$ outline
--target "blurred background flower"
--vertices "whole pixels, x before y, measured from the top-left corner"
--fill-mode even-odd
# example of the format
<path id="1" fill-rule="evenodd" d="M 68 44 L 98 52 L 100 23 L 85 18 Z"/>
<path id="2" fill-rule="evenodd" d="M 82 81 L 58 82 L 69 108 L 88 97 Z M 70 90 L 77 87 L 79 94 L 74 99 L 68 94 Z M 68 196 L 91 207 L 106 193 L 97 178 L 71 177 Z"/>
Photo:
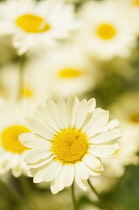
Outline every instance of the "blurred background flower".
<path id="1" fill-rule="evenodd" d="M 66 189 L 54 196 L 50 193 L 49 184 L 32 184 L 32 178 L 27 177 L 27 169 L 23 159 L 24 153 L 28 152 L 22 146 L 18 140 L 18 134 L 25 132 L 29 128 L 24 120 L 24 116 L 29 116 L 34 112 L 34 108 L 39 104 L 46 103 L 46 99 L 51 98 L 56 101 L 59 97 L 67 98 L 74 93 L 81 99 L 96 98 L 97 103 L 97 107 L 101 107 L 110 111 L 111 119 L 117 118 L 120 122 L 120 128 L 122 132 L 122 139 L 120 142 L 120 147 L 116 152 L 117 157 L 107 158 L 103 158 L 104 171 L 100 177 L 94 177 L 90 180 L 103 199 L 115 210 L 139 210 L 139 204 L 138 198 L 139 190 L 139 29 L 138 25 L 139 19 L 139 0 L 31 0 L 27 1 L 21 0 L 2 0 L 0 3 L 0 209 L 5 210 L 46 210 L 72 210 L 73 208 L 70 196 L 70 189 Z M 93 210 L 103 209 L 97 198 L 90 190 L 85 193 L 75 187 L 77 204 L 77 210 Z M 39 113 L 34 113 L 37 117 Z"/>

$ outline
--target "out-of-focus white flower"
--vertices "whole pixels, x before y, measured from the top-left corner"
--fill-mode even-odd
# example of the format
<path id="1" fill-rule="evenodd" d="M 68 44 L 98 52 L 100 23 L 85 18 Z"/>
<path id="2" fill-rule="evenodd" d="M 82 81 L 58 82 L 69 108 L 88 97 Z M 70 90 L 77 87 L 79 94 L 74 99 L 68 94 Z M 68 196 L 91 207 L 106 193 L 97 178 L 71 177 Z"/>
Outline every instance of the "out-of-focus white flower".
<path id="1" fill-rule="evenodd" d="M 138 92 L 136 93 L 132 93 L 124 95 L 115 103 L 109 108 L 111 113 L 111 116 L 114 117 L 118 118 L 120 120 L 120 124 L 122 135 L 122 140 L 119 142 L 120 146 L 116 153 L 117 154 L 116 158 L 114 157 L 107 159 L 103 159 L 104 165 L 104 170 L 101 177 L 97 177 L 91 180 L 93 184 L 97 189 L 99 191 L 105 191 L 110 189 L 116 182 L 116 178 L 118 178 L 124 174 L 125 170 L 125 166 L 132 164 L 139 164 L 139 158 L 137 154 L 139 150 L 139 94 Z"/>
<path id="2" fill-rule="evenodd" d="M 78 46 L 74 45 L 76 46 L 64 46 L 55 50 L 50 53 L 45 55 L 40 59 L 38 59 L 35 63 L 34 60 L 28 69 L 33 69 L 34 73 L 32 74 L 35 74 L 35 72 L 39 74 L 41 78 L 41 82 L 40 83 L 45 85 L 45 90 L 49 92 L 54 97 L 67 97 L 72 94 L 80 95 L 81 94 L 93 88 L 96 83 L 97 79 L 97 74 L 96 67 L 94 63 L 89 61 L 88 57 L 79 49 L 75 48 Z"/>
<path id="3" fill-rule="evenodd" d="M 33 60 L 34 61 L 31 61 L 27 62 L 27 65 L 25 65 L 24 71 L 22 75 L 22 83 L 20 92 L 21 98 L 24 98 L 36 101 L 39 100 L 40 103 L 40 101 L 43 103 L 45 99 L 51 96 L 51 93 L 49 85 L 49 73 L 45 75 L 45 78 L 43 77 L 44 75 L 42 74 L 43 66 L 38 60 L 37 62 Z"/>
<path id="4" fill-rule="evenodd" d="M 127 0 L 129 1 L 125 0 L 119 0 L 119 2 L 121 5 L 121 9 L 126 8 L 127 11 L 128 9 L 129 16 L 130 14 L 133 19 L 133 26 L 134 24 L 136 28 L 139 33 L 138 25 L 139 17 L 139 0 Z M 117 3 L 117 0 L 116 1 Z"/>
<path id="5" fill-rule="evenodd" d="M 137 92 L 131 93 L 133 92 L 122 95 L 120 99 L 110 107 L 111 112 L 113 117 L 117 117 L 121 122 L 121 125 L 122 129 L 128 128 L 126 129 L 129 130 L 134 133 L 139 134 L 139 92 Z"/>
<path id="6" fill-rule="evenodd" d="M 51 190 L 54 194 L 62 190 L 66 187 L 72 186 L 73 179 L 82 190 L 87 190 L 87 181 L 90 176 L 96 176 L 100 174 L 103 169 L 103 166 L 100 158 L 105 157 L 113 156 L 119 147 L 117 142 L 120 137 L 119 132 L 116 132 L 112 121 L 108 123 L 109 113 L 101 108 L 95 108 L 95 99 L 91 99 L 88 101 L 85 99 L 80 102 L 77 97 L 74 96 L 67 99 L 67 104 L 63 99 L 59 99 L 56 104 L 53 100 L 47 100 L 46 106 L 40 106 L 33 117 L 27 117 L 26 119 L 33 133 L 20 134 L 20 140 L 23 144 L 23 145 L 34 149 L 26 155 L 25 160 L 29 169 L 28 175 L 34 177 L 34 183 L 47 182 L 51 182 Z"/>
<path id="7" fill-rule="evenodd" d="M 125 167 L 126 165 L 135 164 L 139 164 L 139 159 L 137 155 L 137 153 L 139 149 L 139 141 L 137 144 L 137 141 L 133 140 L 137 138 L 136 134 L 132 133 L 131 131 L 127 131 L 127 128 L 125 132 L 125 130 L 121 130 L 123 131 L 123 136 L 124 136 L 120 142 L 120 146 L 119 150 L 117 150 L 116 154 L 117 154 L 116 158 L 114 157 L 108 160 L 109 159 L 104 160 L 105 169 L 109 172 L 107 173 L 109 176 L 109 177 L 113 178 L 115 177 L 119 177 L 123 175 L 125 171 Z M 138 138 L 139 140 L 139 135 Z"/>
<path id="8" fill-rule="evenodd" d="M 8 63 L 4 65 L 3 65 L 1 69 L 1 89 L 3 92 L 2 98 L 3 97 L 11 101 L 11 100 L 13 101 L 17 100 L 18 97 L 19 99 L 20 84 L 19 86 L 20 80 L 20 72 L 19 65 L 15 63 Z"/>
<path id="9" fill-rule="evenodd" d="M 55 40 L 68 37 L 70 32 L 71 32 L 77 27 L 77 23 L 74 17 L 74 10 L 73 6 L 69 4 L 65 4 L 64 0 L 45 0 L 38 2 L 31 0 L 26 1 L 22 0 L 10 0 L 5 2 L 0 5 L 1 13 L 1 21 L 5 25 L 5 29 L 6 27 L 5 33 L 9 33 L 14 34 L 14 44 L 19 50 L 19 55 L 25 52 L 29 49 L 36 46 L 39 47 L 47 47 L 52 44 Z"/>
<path id="10" fill-rule="evenodd" d="M 2 96 L 9 99 L 14 101 L 18 99 L 27 99 L 31 101 L 31 103 L 36 103 L 37 101 L 38 100 L 42 102 L 44 101 L 44 98 L 50 97 L 50 93 L 47 82 L 44 80 L 42 80 L 42 77 L 40 73 L 40 66 L 31 65 L 30 62 L 26 62 L 22 70 L 21 71 L 19 63 L 15 64 L 10 64 L 6 65 L 1 68 L 1 88 L 2 86 L 1 96 Z M 34 60 L 33 63 L 35 63 Z"/>
<path id="11" fill-rule="evenodd" d="M 31 131 L 25 123 L 24 121 L 24 117 L 25 115 L 30 113 L 32 107 L 36 107 L 33 104 L 33 106 L 28 103 L 29 102 L 23 101 L 19 103 L 18 104 L 14 103 L 7 102 L 1 99 L 0 102 L 0 173 L 2 174 L 7 172 L 10 170 L 15 177 L 19 177 L 21 174 L 26 172 L 26 165 L 24 161 L 23 162 L 23 158 L 26 153 L 28 149 L 28 148 L 22 145 L 18 139 L 18 135 L 22 133 L 29 132 Z"/>
<path id="12" fill-rule="evenodd" d="M 82 25 L 77 37 L 82 44 L 84 48 L 90 55 L 95 56 L 100 59 L 107 60 L 117 56 L 126 57 L 130 55 L 132 48 L 136 46 L 136 37 L 135 28 L 132 19 L 128 13 L 128 10 L 121 10 L 120 6 L 124 4 L 122 4 L 112 1 L 92 2 L 90 1 L 83 5 L 80 11 L 79 15 L 82 21 Z"/>
<path id="13" fill-rule="evenodd" d="M 110 108 L 112 115 L 112 117 L 115 117 L 119 119 L 121 123 L 121 128 L 123 135 L 124 140 L 123 140 L 122 144 L 124 144 L 124 149 L 123 155 L 124 156 L 124 152 L 126 153 L 125 155 L 128 157 L 124 158 L 126 166 L 128 164 L 136 163 L 137 158 L 136 153 L 138 152 L 139 148 L 139 92 L 137 92 L 131 93 L 133 92 L 123 95 L 118 101 L 118 102 L 113 104 Z M 122 145 L 121 148 L 122 150 Z M 132 159 L 131 157 L 132 155 Z"/>

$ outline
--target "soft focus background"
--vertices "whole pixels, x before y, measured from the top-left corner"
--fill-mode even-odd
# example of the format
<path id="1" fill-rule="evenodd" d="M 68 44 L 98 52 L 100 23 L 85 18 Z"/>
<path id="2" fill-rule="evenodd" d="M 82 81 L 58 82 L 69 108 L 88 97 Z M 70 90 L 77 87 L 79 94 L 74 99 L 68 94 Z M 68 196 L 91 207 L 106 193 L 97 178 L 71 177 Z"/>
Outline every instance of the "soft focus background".
<path id="1" fill-rule="evenodd" d="M 46 98 L 51 98 L 55 100 L 60 97 L 66 98 L 70 95 L 75 94 L 81 99 L 96 98 L 97 106 L 109 110 L 111 119 L 116 118 L 120 121 L 122 136 L 120 147 L 116 157 L 103 160 L 104 166 L 104 171 L 100 177 L 94 177 L 90 179 L 92 183 L 105 200 L 111 206 L 113 210 L 139 210 L 139 97 L 139 0 L 110 0 L 106 1 L 84 0 L 49 0 L 53 3 L 45 10 L 45 5 L 48 0 L 39 1 L 11 0 L 0 1 L 0 138 L 3 130 L 3 124 L 8 125 L 14 119 L 14 111 L 23 122 L 25 115 L 31 115 L 37 105 L 45 102 Z M 8 163 L 3 161 L 3 152 L 0 156 L 0 210 L 72 210 L 71 194 L 70 189 L 64 190 L 56 195 L 52 195 L 49 189 L 49 185 L 44 183 L 40 184 L 33 184 L 32 179 L 27 177 L 25 173 L 20 176 L 19 174 L 11 173 L 11 170 L 6 168 Z M 76 196 L 78 204 L 78 210 L 92 210 L 103 209 L 96 205 L 96 196 L 90 192 L 83 192 L 77 188 L 76 191 Z M 32 14 L 42 18 L 44 22 L 40 28 L 38 28 L 40 19 L 31 19 Z M 21 104 L 24 104 L 24 109 L 17 110 Z M 41 2 L 41 6 L 36 6 Z M 25 20 L 22 15 L 26 15 Z"/>

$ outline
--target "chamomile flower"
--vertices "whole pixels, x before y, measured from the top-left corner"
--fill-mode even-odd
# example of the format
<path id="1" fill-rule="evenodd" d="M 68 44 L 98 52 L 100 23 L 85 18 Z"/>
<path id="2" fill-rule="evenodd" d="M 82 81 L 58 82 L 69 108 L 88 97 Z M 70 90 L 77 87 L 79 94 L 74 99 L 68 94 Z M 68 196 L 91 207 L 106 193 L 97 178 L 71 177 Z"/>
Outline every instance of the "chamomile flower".
<path id="1" fill-rule="evenodd" d="M 135 19 L 134 20 L 136 23 L 137 24 L 139 16 L 139 0 L 127 0 L 129 1 L 125 0 L 119 0 L 119 3 L 120 1 L 122 5 L 123 3 L 123 7 L 127 9 L 130 15 L 131 14 Z M 134 25 L 134 22 L 133 23 Z"/>
<path id="2" fill-rule="evenodd" d="M 18 139 L 18 135 L 22 133 L 29 132 L 31 131 L 24 121 L 24 117 L 25 115 L 30 113 L 30 109 L 32 106 L 26 102 L 21 102 L 18 104 L 7 102 L 1 99 L 0 104 L 0 173 L 2 174 L 7 172 L 11 170 L 11 172 L 15 177 L 19 177 L 21 174 L 26 172 L 26 165 L 24 161 L 23 162 L 23 158 L 26 153 L 28 149 L 28 148 L 22 145 Z"/>
<path id="3" fill-rule="evenodd" d="M 2 4 L 2 11 L 1 18 L 6 27 L 9 31 L 9 33 L 14 34 L 14 44 L 19 50 L 19 55 L 25 52 L 29 49 L 36 46 L 41 47 L 46 44 L 49 45 L 53 44 L 53 41 L 59 39 L 65 38 L 70 35 L 68 34 L 76 28 L 77 24 L 74 18 L 74 9 L 72 5 L 65 4 L 63 0 L 55 1 L 57 0 L 47 0 L 49 1 L 44 0 L 40 2 L 38 2 L 31 0 L 26 1 L 22 0 L 10 0 Z"/>
<path id="4" fill-rule="evenodd" d="M 123 136 L 122 142 L 121 140 L 120 143 L 120 148 L 117 152 L 117 158 L 113 158 L 110 160 L 106 161 L 105 165 L 106 164 L 109 169 L 109 173 L 111 173 L 111 177 L 112 177 L 114 173 L 114 176 L 119 176 L 123 175 L 124 171 L 126 165 L 133 164 L 137 164 L 139 163 L 139 159 L 137 155 L 137 153 L 139 150 L 139 101 L 138 96 L 139 98 L 139 94 L 138 92 L 133 94 L 134 93 L 123 95 L 118 101 L 118 103 L 113 104 L 109 109 L 111 110 L 112 116 L 117 118 L 120 120 L 121 124 L 121 128 Z M 112 165 L 110 164 L 113 163 Z"/>
<path id="5" fill-rule="evenodd" d="M 90 176 L 96 176 L 100 174 L 103 169 L 103 166 L 101 162 L 101 157 L 109 157 L 113 156 L 119 147 L 117 142 L 120 137 L 119 132 L 115 131 L 113 122 L 108 122 L 109 115 L 108 111 L 103 110 L 100 108 L 95 109 L 95 99 L 91 99 L 88 101 L 85 99 L 80 102 L 76 96 L 68 98 L 67 103 L 63 99 L 59 99 L 56 104 L 51 98 L 47 102 L 45 106 L 40 106 L 33 117 L 26 117 L 26 120 L 30 127 L 33 133 L 29 133 L 21 134 L 19 138 L 23 145 L 29 148 L 33 148 L 26 156 L 24 160 L 27 164 L 29 171 L 28 175 L 34 177 L 33 181 L 36 183 L 45 182 L 51 182 L 51 190 L 54 194 L 62 190 L 66 187 L 71 186 L 74 180 L 82 190 L 87 190 L 87 181 Z"/>
<path id="6" fill-rule="evenodd" d="M 81 94 L 93 88 L 96 83 L 97 79 L 96 66 L 94 63 L 90 62 L 87 56 L 80 50 L 76 48 L 76 43 L 74 47 L 74 45 L 70 46 L 64 46 L 53 51 L 39 59 L 35 62 L 33 61 L 31 67 L 28 67 L 28 69 L 33 69 L 33 76 L 35 73 L 40 75 L 41 79 L 41 85 L 45 85 L 44 89 L 47 91 L 45 92 L 49 91 L 52 96 L 57 98 L 58 97 L 67 97 L 72 94 L 80 95 Z"/>
<path id="7" fill-rule="evenodd" d="M 3 90 L 3 96 L 13 101 L 14 101 L 20 98 L 21 99 L 30 100 L 31 103 L 36 103 L 37 101 L 38 100 L 42 102 L 47 98 L 50 97 L 50 92 L 47 87 L 48 87 L 47 83 L 43 80 L 42 82 L 42 77 L 39 71 L 39 67 L 41 66 L 38 66 L 38 68 L 32 68 L 36 65 L 30 65 L 30 62 L 27 62 L 27 65 L 24 66 L 24 69 L 21 74 L 21 72 L 20 65 L 15 63 L 13 64 L 8 64 L 2 67 L 1 70 L 1 90 Z M 21 75 L 22 73 L 22 77 L 21 79 Z"/>
<path id="8" fill-rule="evenodd" d="M 114 103 L 109 109 L 111 110 L 113 116 L 118 118 L 121 122 L 121 126 L 124 130 L 126 128 L 134 133 L 139 134 L 139 100 L 139 92 L 137 92 L 131 93 L 133 92 L 122 95 L 121 97 L 118 101 L 118 103 Z M 121 106 L 121 110 L 120 108 Z"/>
<path id="9" fill-rule="evenodd" d="M 117 56 L 125 57 L 129 56 L 133 47 L 135 47 L 136 42 L 135 29 L 133 25 L 132 19 L 130 19 L 130 15 L 128 14 L 128 10 L 121 10 L 119 2 L 108 1 L 100 2 L 92 2 L 90 1 L 83 5 L 79 14 L 82 21 L 82 26 L 80 31 L 78 35 L 78 38 L 83 45 L 86 51 L 91 55 L 103 60 L 107 60 Z"/>
<path id="10" fill-rule="evenodd" d="M 45 77 L 47 79 L 44 79 L 41 73 L 42 69 L 43 66 L 36 65 L 40 63 L 38 62 L 33 61 L 29 61 L 25 67 L 25 68 L 22 79 L 22 83 L 20 92 L 21 98 L 24 98 L 36 101 L 38 100 L 42 102 L 47 98 L 51 96 L 51 93 L 49 89 L 49 83 L 46 81 L 48 80 L 49 82 L 49 78 Z"/>
<path id="11" fill-rule="evenodd" d="M 105 168 L 107 172 L 106 172 L 105 176 L 109 177 L 109 179 L 113 179 L 119 177 L 123 175 L 125 171 L 125 166 L 132 164 L 139 164 L 139 159 L 137 155 L 137 153 L 139 149 L 139 143 L 136 141 L 133 140 L 136 138 L 136 135 L 133 133 L 129 131 L 130 132 L 124 132 L 122 129 L 122 132 L 124 136 L 120 142 L 120 146 L 119 150 L 116 151 L 117 156 L 110 159 L 105 159 L 104 162 Z M 132 139 L 133 141 L 130 140 Z"/>
<path id="12" fill-rule="evenodd" d="M 139 164 L 139 158 L 137 154 L 139 150 L 139 105 L 138 107 L 139 101 L 139 94 L 138 92 L 136 93 L 129 93 L 125 95 L 124 95 L 115 103 L 109 108 L 112 117 L 116 117 L 120 120 L 120 124 L 122 135 L 123 136 L 120 142 L 119 143 L 120 147 L 116 152 L 116 157 L 108 158 L 103 159 L 104 166 L 105 170 L 103 171 L 102 176 L 93 178 L 92 182 L 96 188 L 99 192 L 106 191 L 113 187 L 113 186 L 116 182 L 119 177 L 123 176 L 124 172 L 125 172 L 125 168 L 127 165 L 134 164 L 134 165 Z"/>

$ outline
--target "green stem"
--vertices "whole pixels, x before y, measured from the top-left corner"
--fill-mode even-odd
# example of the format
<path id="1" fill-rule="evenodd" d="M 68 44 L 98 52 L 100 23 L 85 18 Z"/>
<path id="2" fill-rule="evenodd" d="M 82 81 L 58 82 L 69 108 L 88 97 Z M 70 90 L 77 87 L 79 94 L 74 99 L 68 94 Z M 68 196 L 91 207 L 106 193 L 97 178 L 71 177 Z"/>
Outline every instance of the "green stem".
<path id="1" fill-rule="evenodd" d="M 73 209 L 76 210 L 76 205 L 75 194 L 74 183 L 73 183 L 71 188 L 71 192 L 73 205 Z"/>
<path id="2" fill-rule="evenodd" d="M 20 69 L 19 82 L 19 98 L 20 100 L 22 98 L 22 94 L 21 94 L 23 86 L 23 82 L 24 70 L 26 58 L 25 55 L 23 55 L 20 60 Z"/>
<path id="3" fill-rule="evenodd" d="M 96 194 L 99 199 L 100 201 L 101 199 L 101 198 L 99 194 L 93 186 L 90 181 L 89 179 L 88 182 L 88 183 L 93 192 Z"/>
<path id="4" fill-rule="evenodd" d="M 95 193 L 99 200 L 100 204 L 101 207 L 106 210 L 112 210 L 112 209 L 109 205 L 108 207 L 108 203 L 107 205 L 106 203 L 96 190 L 91 183 L 89 179 L 88 182 L 88 183 L 93 192 Z"/>

